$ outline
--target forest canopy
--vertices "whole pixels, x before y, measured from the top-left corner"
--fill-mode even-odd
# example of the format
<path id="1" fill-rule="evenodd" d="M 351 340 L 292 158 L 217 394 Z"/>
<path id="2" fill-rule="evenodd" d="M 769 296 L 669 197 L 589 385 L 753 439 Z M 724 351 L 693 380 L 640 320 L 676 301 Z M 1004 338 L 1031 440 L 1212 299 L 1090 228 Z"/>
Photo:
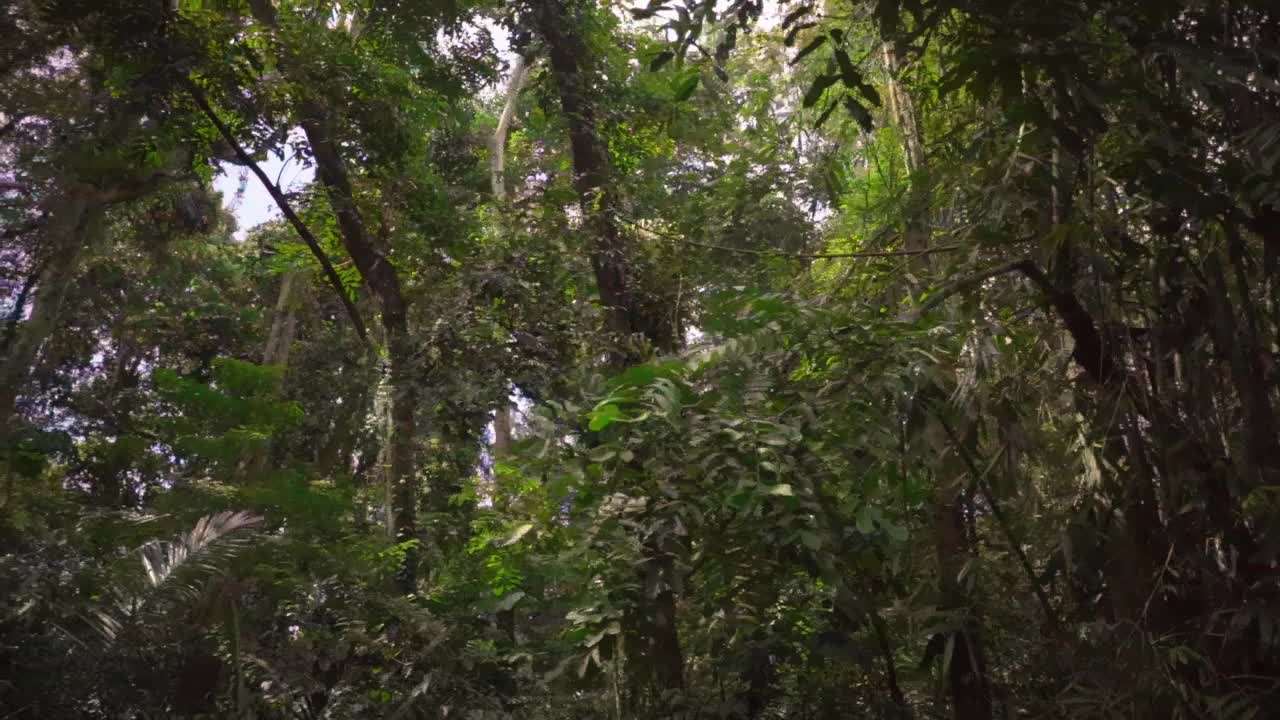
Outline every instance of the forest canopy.
<path id="1" fill-rule="evenodd" d="M 1248 720 L 1274 717 L 1280 684 L 1280 11 L 1258 0 L 9 0 L 0 14 L 0 718 L 835 719 L 1162 718 Z"/>

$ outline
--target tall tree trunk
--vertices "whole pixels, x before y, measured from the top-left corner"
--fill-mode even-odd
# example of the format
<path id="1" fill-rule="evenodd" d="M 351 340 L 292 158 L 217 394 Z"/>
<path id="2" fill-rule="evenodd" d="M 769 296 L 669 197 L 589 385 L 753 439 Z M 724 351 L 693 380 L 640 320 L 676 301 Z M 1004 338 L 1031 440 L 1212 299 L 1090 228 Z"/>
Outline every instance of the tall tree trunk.
<path id="1" fill-rule="evenodd" d="M 509 201 L 505 181 L 505 153 L 511 124 L 514 118 L 520 94 L 529 75 L 530 67 L 522 56 L 518 55 L 512 64 L 503 108 L 491 142 L 491 187 L 495 202 L 505 207 Z M 508 456 L 513 440 L 513 423 L 511 402 L 507 396 L 498 402 L 494 415 L 493 458 L 495 462 Z"/>
<path id="2" fill-rule="evenodd" d="M 600 84 L 590 51 L 582 34 L 584 4 L 576 0 L 547 0 L 538 4 L 537 23 L 546 42 L 551 67 L 568 127 L 575 174 L 574 182 L 583 214 L 583 224 L 591 242 L 590 255 L 601 303 L 605 309 L 607 327 L 618 345 L 611 353 L 611 364 L 620 367 L 639 358 L 634 342 L 638 338 L 646 340 L 659 352 L 673 352 L 680 344 L 680 339 L 664 302 L 648 291 L 635 266 L 635 257 L 618 217 L 620 209 L 607 145 L 599 133 L 594 87 Z"/>
<path id="3" fill-rule="evenodd" d="M 382 248 L 370 234 L 356 206 L 345 163 L 339 155 L 329 129 L 328 114 L 318 102 L 304 101 L 302 105 L 302 125 L 316 161 L 317 175 L 324 186 L 336 216 L 345 247 L 370 290 L 380 303 L 382 324 L 386 335 L 390 372 L 392 434 L 390 440 L 390 463 L 391 481 L 394 487 L 395 525 L 398 539 L 403 542 L 417 537 L 417 502 L 420 489 L 416 473 L 415 452 L 416 422 L 414 410 L 419 401 L 418 387 L 413 375 L 413 342 L 409 332 L 407 309 L 398 276 Z M 409 552 L 399 578 L 402 591 L 412 592 L 416 585 L 417 553 Z"/>
<path id="4" fill-rule="evenodd" d="M 491 188 L 495 201 L 504 204 L 508 201 L 505 183 L 505 152 L 511 125 L 518 105 L 518 100 L 530 71 L 530 66 L 525 60 L 523 56 L 517 55 L 511 66 L 510 75 L 506 92 L 504 106 L 492 139 L 491 154 Z"/>
<path id="5" fill-rule="evenodd" d="M 635 258 L 618 218 L 620 207 L 607 146 L 599 132 L 595 88 L 599 83 L 592 55 L 582 31 L 589 4 L 574 0 L 545 0 L 535 4 L 535 24 L 545 43 L 568 129 L 575 173 L 574 182 L 590 243 L 590 257 L 601 302 L 606 312 L 606 329 L 612 336 L 609 365 L 617 370 L 641 358 L 637 340 L 643 340 L 660 353 L 676 351 L 681 341 L 670 311 L 644 284 L 635 265 Z M 648 563 L 667 583 L 651 601 L 642 601 L 628 636 L 628 653 L 640 669 L 632 678 L 633 686 L 653 685 L 659 695 L 684 688 L 683 655 L 676 623 L 677 602 L 670 581 L 675 571 L 673 559 L 658 546 L 646 544 Z"/>
<path id="6" fill-rule="evenodd" d="M 296 330 L 298 297 L 301 293 L 302 275 L 295 270 L 282 275 L 266 343 L 262 355 L 262 365 L 279 367 L 282 372 L 280 380 L 283 385 L 283 374 L 287 369 L 290 351 Z M 253 477 L 264 469 L 268 461 L 270 449 L 266 443 L 244 449 L 236 472 L 243 477 Z"/>
<path id="7" fill-rule="evenodd" d="M 967 499 L 965 495 L 964 473 L 953 461 L 954 455 L 940 422 L 931 411 L 922 440 L 926 444 L 936 487 L 932 503 L 932 513 L 939 573 L 939 605 L 943 610 L 956 613 L 960 618 L 959 626 L 946 637 L 952 648 L 947 671 L 956 720 L 985 720 L 992 715 L 992 702 L 980 629 L 957 575 L 971 558 L 971 547 L 966 529 Z M 920 252 L 929 249 L 931 195 L 922 123 L 913 99 L 897 79 L 901 70 L 894 40 L 888 40 L 882 48 L 889 79 L 890 108 L 903 139 L 904 153 L 910 178 L 909 204 L 905 220 L 904 249 Z M 912 285 L 920 286 L 931 272 L 931 258 L 926 253 L 912 256 Z"/>
<path id="8" fill-rule="evenodd" d="M 296 332 L 299 297 L 302 293 L 301 285 L 304 281 L 302 274 L 296 271 L 290 271 L 282 276 L 266 345 L 264 349 L 262 361 L 263 365 L 275 365 L 287 368 L 291 346 Z"/>
<path id="9" fill-rule="evenodd" d="M 403 542 L 417 537 L 417 502 L 420 490 L 415 461 L 416 420 L 414 411 L 419 401 L 419 391 L 413 375 L 413 342 L 409 332 L 407 306 L 398 276 L 382 244 L 370 232 L 356 204 L 348 170 L 335 142 L 330 112 L 320 100 L 307 94 L 307 78 L 284 61 L 282 53 L 280 70 L 300 88 L 298 118 L 311 149 L 318 177 L 333 210 L 344 246 L 368 288 L 379 302 L 389 357 L 392 429 L 389 453 L 390 477 L 394 490 L 394 520 L 398 540 Z M 416 589 L 418 553 L 409 551 L 398 577 L 401 590 L 408 593 Z M 268 0 L 255 0 L 250 4 L 255 18 L 266 27 L 277 27 L 274 8 Z"/>

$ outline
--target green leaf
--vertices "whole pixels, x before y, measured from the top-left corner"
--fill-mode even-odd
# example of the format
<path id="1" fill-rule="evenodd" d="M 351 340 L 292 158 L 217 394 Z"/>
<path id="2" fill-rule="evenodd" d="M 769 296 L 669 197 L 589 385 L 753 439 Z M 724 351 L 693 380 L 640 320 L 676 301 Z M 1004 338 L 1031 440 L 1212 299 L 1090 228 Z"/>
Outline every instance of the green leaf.
<path id="1" fill-rule="evenodd" d="M 879 107 L 883 104 L 881 98 L 875 87 L 865 82 L 858 83 L 858 89 L 862 94 L 874 107 Z"/>
<path id="2" fill-rule="evenodd" d="M 863 535 L 869 536 L 875 533 L 875 512 L 870 506 L 865 506 L 858 511 L 855 522 L 857 531 Z"/>
<path id="3" fill-rule="evenodd" d="M 655 72 L 659 70 L 673 59 L 674 59 L 675 55 L 674 51 L 668 50 L 663 50 L 652 59 L 649 64 L 649 70 Z"/>
<path id="4" fill-rule="evenodd" d="M 676 102 L 682 102 L 689 99 L 698 86 L 701 77 L 696 73 L 692 73 L 674 85 L 673 98 Z"/>
<path id="5" fill-rule="evenodd" d="M 811 41 L 788 63 L 793 66 L 801 62 L 806 57 L 821 47 L 827 40 L 827 35 L 819 35 Z"/>
<path id="6" fill-rule="evenodd" d="M 520 600 L 526 596 L 526 592 L 517 590 L 508 594 L 497 603 L 496 609 L 501 612 L 510 611 Z"/>
<path id="7" fill-rule="evenodd" d="M 782 29 L 787 29 L 798 20 L 812 11 L 813 6 L 809 5 L 804 5 L 789 13 L 784 19 L 781 25 Z"/>
<path id="8" fill-rule="evenodd" d="M 877 4 L 876 13 L 880 28 L 880 32 L 883 37 L 891 37 L 897 32 L 899 23 L 900 9 L 900 4 L 899 0 L 880 0 Z"/>
<path id="9" fill-rule="evenodd" d="M 836 101 L 828 104 L 825 110 L 820 115 L 813 125 L 814 129 L 821 128 L 829 118 L 836 108 L 840 106 L 840 102 Z"/>
<path id="10" fill-rule="evenodd" d="M 795 495 L 792 486 L 787 483 L 780 483 L 766 487 L 766 495 L 793 497 Z"/>
<path id="11" fill-rule="evenodd" d="M 853 64 L 846 51 L 838 48 L 834 52 L 840 71 L 843 82 L 845 86 L 851 89 L 859 87 L 862 83 L 862 75 Z"/>
<path id="12" fill-rule="evenodd" d="M 629 10 L 634 18 L 640 20 L 647 19 L 656 15 L 661 10 L 665 8 L 662 0 L 652 0 L 645 8 L 633 8 Z"/>
<path id="13" fill-rule="evenodd" d="M 786 447 L 789 443 L 788 437 L 781 433 L 772 433 L 761 438 L 763 443 L 777 447 Z"/>
<path id="14" fill-rule="evenodd" d="M 873 128 L 873 121 L 869 111 L 859 103 L 850 95 L 846 95 L 842 100 L 847 110 L 850 114 L 859 124 L 865 132 L 871 132 Z"/>
<path id="15" fill-rule="evenodd" d="M 532 530 L 534 526 L 533 523 L 524 523 L 516 528 L 508 538 L 499 543 L 499 547 L 505 547 L 513 545 L 518 542 Z"/>
<path id="16" fill-rule="evenodd" d="M 821 537 L 817 534 L 809 530 L 802 530 L 798 534 L 802 544 L 812 550 L 820 550 L 823 544 Z"/>
<path id="17" fill-rule="evenodd" d="M 839 76 L 834 74 L 826 74 L 816 77 L 803 99 L 803 107 L 808 108 L 816 104 L 821 98 L 825 91 L 837 81 Z"/>
<path id="18" fill-rule="evenodd" d="M 618 420 L 622 418 L 622 413 L 619 407 L 613 404 L 607 404 L 589 413 L 590 420 L 588 426 L 590 431 L 598 432 L 606 428 Z"/>

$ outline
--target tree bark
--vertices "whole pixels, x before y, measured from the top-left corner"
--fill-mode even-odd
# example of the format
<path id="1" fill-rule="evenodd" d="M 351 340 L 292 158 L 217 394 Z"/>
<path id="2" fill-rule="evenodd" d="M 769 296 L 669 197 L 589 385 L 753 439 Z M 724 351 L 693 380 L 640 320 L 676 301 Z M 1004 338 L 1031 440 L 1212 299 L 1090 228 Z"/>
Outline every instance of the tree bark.
<path id="1" fill-rule="evenodd" d="M 643 358 L 641 340 L 660 353 L 674 352 L 680 345 L 679 333 L 665 304 L 644 286 L 626 235 L 618 219 L 619 204 L 608 147 L 599 133 L 595 88 L 598 80 L 589 47 L 582 33 L 583 21 L 581 14 L 589 11 L 586 4 L 571 0 L 545 0 L 535 4 L 535 23 L 545 42 L 568 131 L 574 167 L 574 182 L 590 247 L 589 254 L 613 347 L 609 350 L 609 367 L 618 370 Z M 632 686 L 653 685 L 659 696 L 684 689 L 683 654 L 678 634 L 676 596 L 668 584 L 650 601 L 642 601 L 627 636 L 629 654 L 638 661 L 639 672 L 633 673 Z M 661 578 L 672 578 L 676 569 L 670 556 L 654 543 L 645 544 L 647 558 Z"/>
<path id="2" fill-rule="evenodd" d="M 278 366 L 282 370 L 281 381 L 283 385 L 283 374 L 287 369 L 290 351 L 296 330 L 299 287 L 304 281 L 299 271 L 290 271 L 282 275 L 270 326 L 262 357 L 262 366 Z M 256 444 L 243 451 L 236 473 L 244 477 L 252 477 L 263 470 L 269 458 L 269 446 L 265 444 Z"/>
<path id="3" fill-rule="evenodd" d="M 381 320 L 386 336 L 390 368 L 392 434 L 390 440 L 390 463 L 391 481 L 394 488 L 394 514 L 397 540 L 404 542 L 417 537 L 417 502 L 420 489 L 416 473 L 415 452 L 416 420 L 414 410 L 419 401 L 418 387 L 413 375 L 413 345 L 408 326 L 407 308 L 398 276 L 382 248 L 371 236 L 355 204 L 351 185 L 344 162 L 338 153 L 330 131 L 327 112 L 318 102 L 305 100 L 302 104 L 302 125 L 316 162 L 317 175 L 324 187 L 336 217 L 345 248 L 382 308 Z M 409 551 L 399 577 L 400 588 L 407 593 L 415 591 L 418 553 Z"/>
<path id="4" fill-rule="evenodd" d="M 492 139 L 491 158 L 491 186 L 495 201 L 505 204 L 508 199 L 505 184 L 505 148 L 518 103 L 519 96 L 527 79 L 530 69 L 523 56 L 517 55 L 511 66 L 511 73 L 506 92 L 504 106 Z"/>
<path id="5" fill-rule="evenodd" d="M 547 0 L 538 4 L 537 16 L 538 28 L 546 42 L 551 68 L 568 128 L 575 173 L 574 183 L 583 215 L 583 226 L 590 239 L 590 257 L 602 306 L 606 312 L 606 325 L 618 345 L 610 352 L 610 365 L 620 367 L 641 358 L 634 340 L 645 339 L 659 352 L 673 352 L 681 343 L 664 303 L 647 291 L 634 263 L 634 254 L 618 219 L 619 199 L 612 178 L 613 171 L 606 144 L 600 136 L 593 88 L 597 80 L 589 49 L 581 32 L 582 20 L 575 15 L 585 11 L 575 0 Z"/>
<path id="6" fill-rule="evenodd" d="M 277 365 L 287 367 L 290 351 L 297 325 L 297 297 L 301 292 L 299 286 L 304 282 L 300 272 L 290 271 L 282 276 L 266 345 L 264 349 L 262 363 L 266 365 Z"/>

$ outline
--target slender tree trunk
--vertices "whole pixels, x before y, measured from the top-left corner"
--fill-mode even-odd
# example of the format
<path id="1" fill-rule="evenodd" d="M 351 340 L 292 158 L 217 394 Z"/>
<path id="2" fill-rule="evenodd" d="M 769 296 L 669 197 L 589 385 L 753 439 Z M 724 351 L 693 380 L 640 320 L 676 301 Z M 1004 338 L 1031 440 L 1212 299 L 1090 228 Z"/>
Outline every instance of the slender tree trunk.
<path id="1" fill-rule="evenodd" d="M 930 236 L 929 219 L 931 200 L 927 178 L 928 162 L 924 144 L 922 123 L 912 98 L 898 80 L 900 68 L 894 41 L 886 41 L 883 45 L 884 60 L 889 77 L 888 88 L 890 111 L 902 137 L 906 166 L 910 179 L 910 187 L 903 245 L 906 250 L 920 252 L 928 249 Z M 913 256 L 912 273 L 928 272 L 931 256 L 921 254 Z"/>
<path id="2" fill-rule="evenodd" d="M 281 278 L 271 322 L 262 356 L 262 365 L 279 367 L 282 372 L 280 381 L 283 385 L 283 372 L 287 370 L 290 351 L 296 330 L 298 297 L 301 293 L 300 285 L 304 282 L 300 272 L 292 271 L 284 274 Z M 243 477 L 253 477 L 266 468 L 271 448 L 265 444 L 257 444 L 244 450 L 237 468 L 237 474 Z"/>
<path id="3" fill-rule="evenodd" d="M 523 56 L 518 55 L 512 64 L 502 112 L 492 139 L 491 156 L 491 186 L 495 201 L 505 204 L 508 200 L 505 184 L 505 151 L 511 126 L 518 104 L 518 99 L 527 79 L 530 69 Z"/>
<path id="4" fill-rule="evenodd" d="M 491 142 L 491 187 L 495 202 L 504 207 L 509 201 L 505 181 L 505 153 L 511 124 L 514 118 L 520 94 L 528 77 L 530 68 L 522 56 L 518 55 L 512 65 L 503 109 Z M 513 426 L 512 409 L 509 397 L 504 397 L 498 404 L 494 414 L 494 429 L 493 458 L 495 462 L 508 456 L 513 442 Z"/>
<path id="5" fill-rule="evenodd" d="M 262 364 L 287 367 L 292 343 L 296 332 L 298 300 L 301 290 L 300 285 L 305 281 L 299 272 L 294 271 L 286 273 L 282 276 L 266 345 L 264 349 Z"/>
<path id="6" fill-rule="evenodd" d="M 0 362 L 0 440 L 7 439 L 12 431 L 16 410 L 15 403 L 35 364 L 39 349 L 58 326 L 64 302 L 78 270 L 80 258 L 92 235 L 100 231 L 102 207 L 94 199 L 92 189 L 73 188 L 52 208 L 46 230 L 50 252 L 44 275 L 36 287 L 33 307 L 28 319 L 13 328 L 13 339 Z"/>
<path id="7" fill-rule="evenodd" d="M 951 459 L 953 454 L 940 421 L 930 413 L 924 435 L 936 487 L 932 504 L 932 512 L 939 572 L 939 605 L 944 610 L 957 613 L 960 618 L 959 627 L 946 638 L 952 646 L 947 672 L 952 697 L 954 717 L 958 720 L 987 720 L 992 715 L 992 702 L 980 629 L 965 593 L 957 578 L 965 564 L 971 559 L 971 547 L 967 533 L 964 473 Z M 907 250 L 923 251 L 929 248 L 931 194 L 928 177 L 928 165 L 921 119 L 911 96 L 897 79 L 901 70 L 893 39 L 883 45 L 884 60 L 889 77 L 890 108 L 903 139 L 904 152 L 910 178 L 909 205 L 905 222 L 904 246 Z M 921 285 L 931 272 L 931 255 L 913 255 L 912 267 L 913 285 Z"/>
<path id="8" fill-rule="evenodd" d="M 568 127 L 575 174 L 574 183 L 583 213 L 584 228 L 590 239 L 590 255 L 601 303 L 606 311 L 606 324 L 617 346 L 611 353 L 611 365 L 621 367 L 640 358 L 634 343 L 636 339 L 647 340 L 658 352 L 671 352 L 679 347 L 680 339 L 665 303 L 648 291 L 635 265 L 635 256 L 618 217 L 620 208 L 607 146 L 599 133 L 594 87 L 599 84 L 588 47 L 581 33 L 585 5 L 575 0 L 547 0 L 539 4 L 537 16 L 540 31 L 546 42 L 551 67 Z"/>

